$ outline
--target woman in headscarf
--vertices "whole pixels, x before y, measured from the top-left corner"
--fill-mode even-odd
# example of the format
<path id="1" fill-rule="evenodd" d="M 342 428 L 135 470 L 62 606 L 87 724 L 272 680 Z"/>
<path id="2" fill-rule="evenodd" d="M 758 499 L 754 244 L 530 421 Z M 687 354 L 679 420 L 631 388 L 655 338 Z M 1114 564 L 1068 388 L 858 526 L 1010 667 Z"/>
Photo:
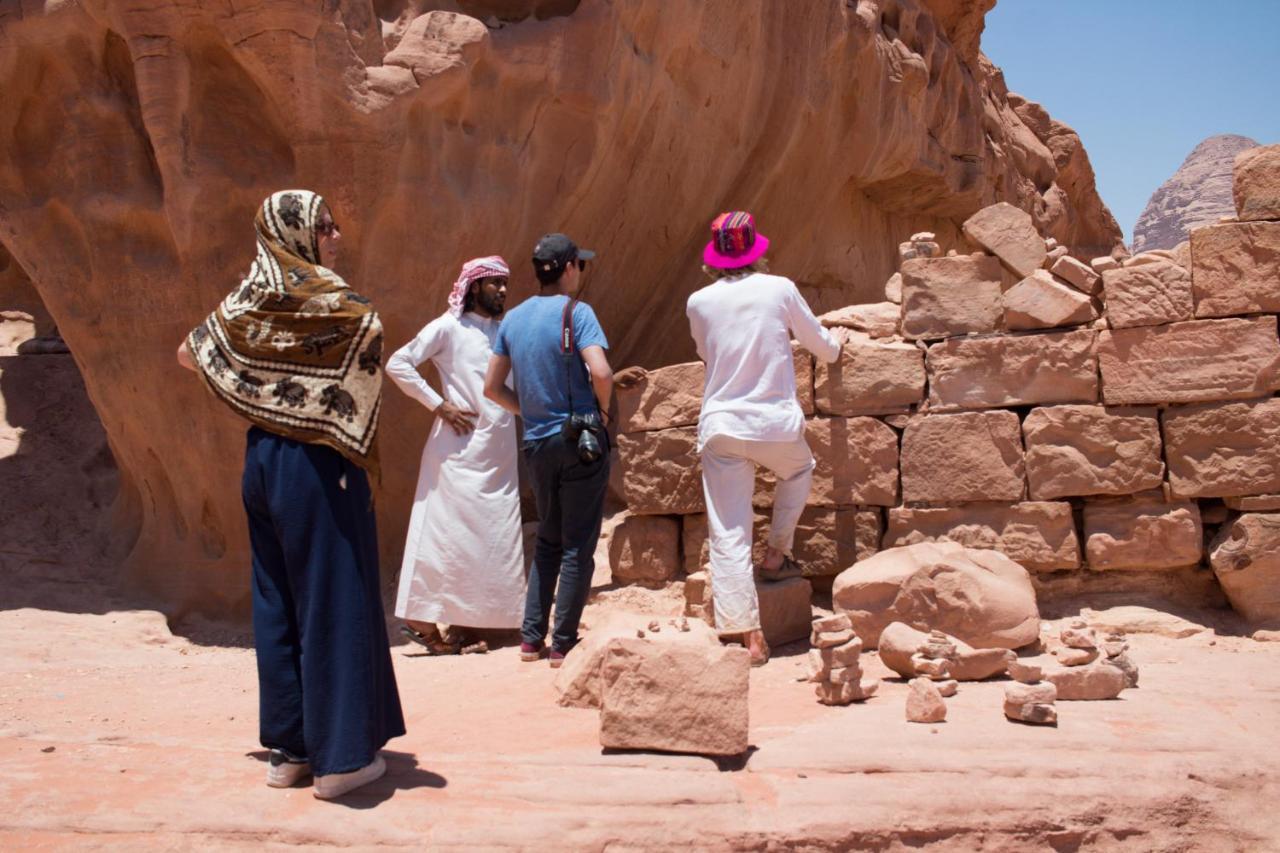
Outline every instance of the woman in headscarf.
<path id="1" fill-rule="evenodd" d="M 424 448 L 401 572 L 395 615 L 407 621 L 403 633 L 435 655 L 488 649 L 465 629 L 519 627 L 522 621 L 524 594 L 523 552 L 517 468 L 517 444 L 514 417 L 483 395 L 484 378 L 505 304 L 509 267 L 500 256 L 488 256 L 466 262 L 453 286 L 446 312 L 426 325 L 417 336 L 389 358 L 386 372 L 406 394 L 438 415 Z M 432 388 L 418 372 L 418 365 L 431 360 L 439 373 L 443 394 Z"/>
<path id="2" fill-rule="evenodd" d="M 382 325 L 368 300 L 353 291 L 332 269 L 341 235 L 327 204 L 314 192 L 290 189 L 267 197 L 256 214 L 257 255 L 247 276 L 186 339 L 178 351 L 179 362 L 200 374 L 216 397 L 249 422 L 242 487 L 252 549 L 253 623 L 259 676 L 261 744 L 270 750 L 267 784 L 286 788 L 315 773 L 314 796 L 330 799 L 381 777 L 387 768 L 378 750 L 405 729 L 390 653 L 381 598 L 375 521 L 368 474 L 378 475 L 375 438 L 381 399 Z"/>

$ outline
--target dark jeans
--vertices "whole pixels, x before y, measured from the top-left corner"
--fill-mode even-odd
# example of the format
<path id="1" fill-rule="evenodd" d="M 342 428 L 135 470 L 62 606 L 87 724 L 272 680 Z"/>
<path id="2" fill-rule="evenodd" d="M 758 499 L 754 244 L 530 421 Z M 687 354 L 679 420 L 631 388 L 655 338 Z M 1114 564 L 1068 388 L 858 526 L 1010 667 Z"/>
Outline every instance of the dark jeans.
<path id="1" fill-rule="evenodd" d="M 527 643 L 541 643 L 546 637 L 553 595 L 555 599 L 555 624 L 552 640 L 553 650 L 566 653 L 577 642 L 579 622 L 589 594 L 594 570 L 594 553 L 599 537 L 609 473 L 607 439 L 602 440 L 607 451 L 594 464 L 579 461 L 576 448 L 558 434 L 547 438 L 525 442 L 523 449 L 532 482 L 539 518 L 535 552 L 527 589 L 522 638 Z"/>
<path id="2" fill-rule="evenodd" d="M 319 775 L 352 771 L 369 764 L 388 739 L 406 733 L 388 644 L 381 594 L 375 521 L 366 473 L 332 449 L 285 438 L 257 428 L 249 429 L 242 488 L 253 556 L 253 624 L 259 679 L 261 745 L 309 758 L 313 772 Z"/>

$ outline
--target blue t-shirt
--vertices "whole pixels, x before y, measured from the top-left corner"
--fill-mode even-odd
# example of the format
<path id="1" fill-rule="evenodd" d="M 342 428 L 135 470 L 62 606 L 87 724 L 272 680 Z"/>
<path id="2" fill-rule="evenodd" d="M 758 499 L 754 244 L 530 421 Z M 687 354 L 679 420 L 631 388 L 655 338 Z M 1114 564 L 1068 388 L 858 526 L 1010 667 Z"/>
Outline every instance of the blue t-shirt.
<path id="1" fill-rule="evenodd" d="M 508 312 L 502 321 L 493 349 L 494 353 L 511 358 L 515 390 L 519 399 L 525 440 L 535 440 L 558 434 L 569 413 L 569 382 L 572 382 L 573 412 L 583 414 L 597 412 L 595 397 L 586 366 L 580 355 L 581 350 L 592 345 L 608 349 L 607 340 L 591 307 L 579 301 L 572 310 L 575 350 L 568 358 L 560 350 L 562 319 L 568 295 L 534 296 Z"/>

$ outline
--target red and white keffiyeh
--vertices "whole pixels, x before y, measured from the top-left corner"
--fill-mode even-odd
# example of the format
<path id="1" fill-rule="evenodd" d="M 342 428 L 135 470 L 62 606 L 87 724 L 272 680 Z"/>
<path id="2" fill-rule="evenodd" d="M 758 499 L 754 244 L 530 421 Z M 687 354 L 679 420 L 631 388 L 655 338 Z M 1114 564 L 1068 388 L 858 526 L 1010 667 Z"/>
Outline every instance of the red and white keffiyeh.
<path id="1" fill-rule="evenodd" d="M 464 264 L 448 299 L 449 313 L 456 317 L 462 316 L 466 295 L 472 283 L 478 279 L 495 276 L 509 276 L 509 267 L 501 256 L 494 255 L 472 259 Z"/>

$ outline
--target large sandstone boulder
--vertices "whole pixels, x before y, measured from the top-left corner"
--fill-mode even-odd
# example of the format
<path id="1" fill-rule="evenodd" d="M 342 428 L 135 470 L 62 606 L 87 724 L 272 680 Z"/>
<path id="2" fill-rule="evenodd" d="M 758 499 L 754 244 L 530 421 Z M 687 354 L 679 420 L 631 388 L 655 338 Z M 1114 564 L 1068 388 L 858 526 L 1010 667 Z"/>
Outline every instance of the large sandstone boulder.
<path id="1" fill-rule="evenodd" d="M 1107 318 L 1112 328 L 1161 325 L 1191 319 L 1195 316 L 1192 295 L 1192 280 L 1188 270 L 1168 260 L 1158 259 L 1154 262 L 1124 267 L 1103 273 L 1102 278 L 1105 295 Z"/>
<path id="2" fill-rule="evenodd" d="M 867 647 L 876 647 L 883 629 L 892 622 L 903 622 L 917 630 L 941 630 L 977 648 L 1016 649 L 1039 640 L 1039 616 L 1034 589 L 1026 570 L 998 552 L 966 548 L 951 542 L 917 544 L 885 550 L 843 571 L 833 585 L 833 604 L 839 612 L 847 613 Z"/>
<path id="3" fill-rule="evenodd" d="M 1237 217 L 1242 222 L 1265 220 L 1280 220 L 1280 145 L 1266 145 L 1244 150 L 1236 155 L 1233 164 L 1233 196 Z"/>
<path id="4" fill-rule="evenodd" d="M 1280 387 L 1280 348 L 1275 315 L 1262 317 L 1201 320 L 1100 332 L 1097 348 L 1104 402 L 1111 405 L 1122 405 L 1238 399 L 1265 395 Z"/>
<path id="5" fill-rule="evenodd" d="M 1280 397 L 1262 400 L 1169 407 L 1163 418 L 1164 440 L 1170 483 L 1175 493 L 1187 497 L 1218 497 L 1260 495 L 1280 492 Z"/>
<path id="6" fill-rule="evenodd" d="M 987 411 L 912 417 L 903 432 L 901 457 L 903 500 L 910 502 L 956 503 L 974 501 L 1019 501 L 1025 492 L 1023 452 L 1019 419 L 1016 413 L 1009 411 Z"/>
<path id="7" fill-rule="evenodd" d="M 607 644 L 601 666 L 602 691 L 599 737 L 603 748 L 648 750 L 730 756 L 743 754 L 749 746 L 749 714 L 748 709 L 749 655 L 745 647 L 656 643 L 648 639 L 618 638 Z"/>
<path id="8" fill-rule="evenodd" d="M 923 542 L 951 541 L 967 547 L 999 551 L 1030 571 L 1052 571 L 1077 568 L 1081 565 L 1080 549 L 1070 504 L 1065 502 L 1021 502 L 1013 504 L 972 503 L 957 507 L 933 508 L 898 507 L 888 510 L 888 523 L 883 548 L 889 548 Z"/>
<path id="9" fill-rule="evenodd" d="M 902 331 L 905 338 L 931 340 L 972 333 L 993 332 L 999 328 L 1002 320 L 1002 273 L 998 259 L 983 255 L 962 256 L 909 260 L 902 264 Z"/>
<path id="10" fill-rule="evenodd" d="M 1032 409 L 1022 424 L 1026 453 L 1026 467 L 1031 498 L 1038 500 L 1075 496 L 1111 494 L 1131 494 L 1161 486 L 1164 472 L 1159 422 L 1154 409 L 1117 409 L 1092 405 L 1061 405 Z"/>
<path id="11" fill-rule="evenodd" d="M 1214 317 L 1280 311 L 1280 287 L 1276 284 L 1280 276 L 1280 222 L 1250 222 L 1214 225 L 1193 231 L 1191 237 L 1192 267 L 1192 291 L 1195 317 Z"/>
<path id="12" fill-rule="evenodd" d="M 1097 361 L 1095 351 L 1097 333 L 1091 329 L 1066 332 L 947 340 L 930 346 L 927 357 L 930 407 L 935 410 L 946 410 L 1056 403 L 1095 402 L 1098 398 Z"/>
<path id="13" fill-rule="evenodd" d="M 1013 272 L 1020 277 L 1026 277 L 1043 266 L 1047 254 L 1044 241 L 1037 231 L 1030 215 L 1005 201 L 980 210 L 963 223 L 962 229 L 965 236 L 998 257 Z"/>
<path id="14" fill-rule="evenodd" d="M 1280 514 L 1248 513 L 1223 526 L 1209 547 L 1210 563 L 1233 608 L 1251 622 L 1280 626 Z"/>
<path id="15" fill-rule="evenodd" d="M 0 243 L 31 280 L 82 369 L 123 477 L 111 523 L 113 553 L 129 553 L 122 576 L 176 613 L 248 614 L 248 547 L 238 487 L 245 426 L 173 363 L 176 342 L 233 287 L 253 257 L 253 209 L 272 191 L 301 184 L 331 200 L 345 237 L 337 271 L 380 310 L 391 352 L 442 312 L 459 263 L 471 256 L 501 252 L 514 266 L 509 306 L 535 292 L 527 255 L 540 233 L 562 229 L 599 253 L 587 293 L 609 337 L 614 364 L 654 367 L 695 358 L 683 310 L 714 199 L 752 198 L 778 269 L 821 290 L 825 309 L 880 300 L 903 236 L 928 229 L 954 242 L 957 222 L 995 199 L 1033 211 L 1037 227 L 1083 258 L 1107 254 L 1121 243 L 1121 232 L 1100 199 L 1079 137 L 1032 102 L 1008 94 L 998 70 L 978 53 L 985 4 L 907 4 L 881 22 L 876 4 L 818 4 L 798 16 L 791 4 L 744 0 L 731 15 L 698 0 L 640 3 L 516 0 L 437 3 L 157 3 L 102 1 L 4 4 L 0 27 Z M 432 420 L 421 405 L 388 388 L 379 440 L 385 475 L 376 500 L 385 570 L 398 566 L 422 445 Z M 757 183 L 762 158 L 770 163 L 771 180 Z"/>

